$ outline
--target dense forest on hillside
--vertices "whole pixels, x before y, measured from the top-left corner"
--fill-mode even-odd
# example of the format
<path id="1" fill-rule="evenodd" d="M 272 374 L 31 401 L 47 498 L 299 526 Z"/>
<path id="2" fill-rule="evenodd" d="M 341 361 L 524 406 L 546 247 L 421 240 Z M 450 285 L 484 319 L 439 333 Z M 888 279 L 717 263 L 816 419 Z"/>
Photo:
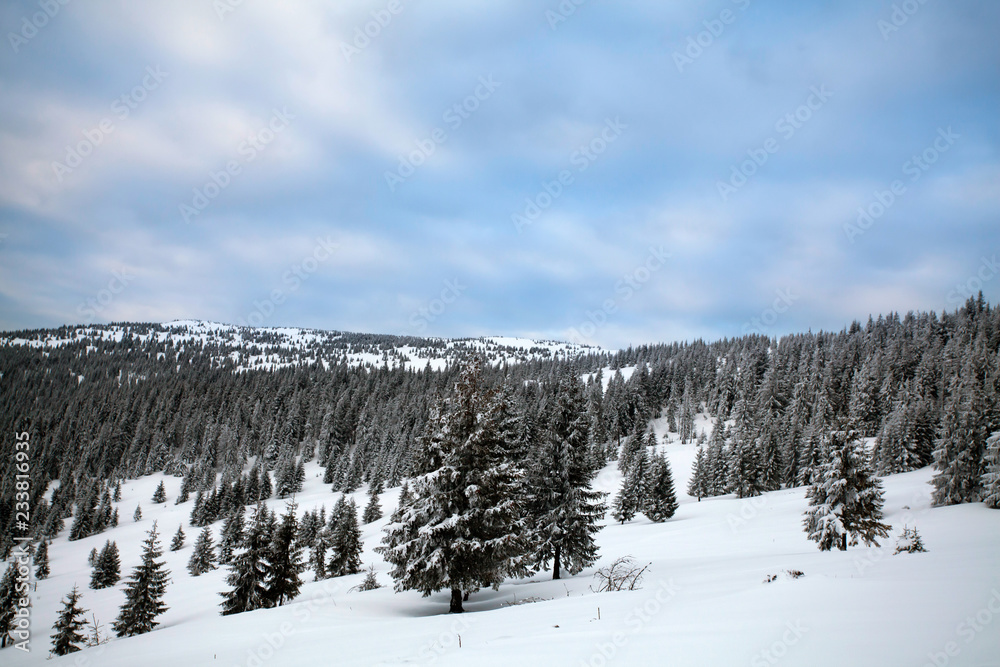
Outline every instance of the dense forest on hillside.
<path id="1" fill-rule="evenodd" d="M 5 335 L 0 343 L 0 428 L 5 435 L 0 471 L 0 534 L 4 535 L 3 556 L 10 550 L 15 504 L 14 433 L 30 434 L 30 501 L 34 534 L 54 535 L 73 516 L 79 535 L 99 533 L 109 519 L 115 482 L 161 471 L 184 478 L 185 493 L 199 494 L 203 524 L 222 517 L 233 506 L 253 503 L 262 496 L 294 494 L 305 461 L 319 460 L 332 490 L 351 490 L 368 481 L 395 486 L 421 470 L 421 438 L 432 419 L 432 408 L 459 380 L 461 358 L 443 370 L 406 370 L 386 364 L 321 363 L 312 355 L 290 355 L 300 362 L 271 370 L 245 370 L 220 362 L 232 352 L 224 346 L 183 345 L 138 335 L 161 325 L 136 324 L 118 341 L 86 335 L 57 346 L 14 344 L 14 338 L 44 338 L 61 330 Z M 530 457 L 558 405 L 568 378 L 580 378 L 591 456 L 597 463 L 618 457 L 623 443 L 647 437 L 648 420 L 663 415 L 684 440 L 700 446 L 698 496 L 735 492 L 741 496 L 811 483 L 833 433 L 848 428 L 874 440 L 870 462 L 880 475 L 936 464 L 935 503 L 946 504 L 983 500 L 989 435 L 1000 429 L 1000 313 L 979 296 L 955 312 L 881 316 L 834 333 L 803 333 L 775 339 L 757 335 L 722 340 L 642 346 L 613 353 L 588 350 L 577 356 L 498 363 L 486 351 L 482 377 L 486 386 L 510 386 L 519 447 Z M 702 411 L 714 417 L 716 427 L 709 433 L 695 432 L 694 416 Z M 389 349 L 405 344 L 391 337 L 371 337 L 371 344 Z M 54 479 L 60 483 L 48 501 L 46 492 Z"/>

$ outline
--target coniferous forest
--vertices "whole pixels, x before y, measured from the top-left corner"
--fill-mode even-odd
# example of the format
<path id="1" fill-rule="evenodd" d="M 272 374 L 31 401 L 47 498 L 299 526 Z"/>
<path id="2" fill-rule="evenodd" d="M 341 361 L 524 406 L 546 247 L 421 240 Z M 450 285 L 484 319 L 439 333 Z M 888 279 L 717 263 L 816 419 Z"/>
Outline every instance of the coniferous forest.
<path id="1" fill-rule="evenodd" d="M 451 592 L 451 612 L 461 612 L 470 595 L 510 578 L 542 573 L 555 579 L 576 574 L 598 560 L 595 537 L 606 514 L 622 524 L 641 514 L 658 523 L 670 519 L 678 509 L 670 462 L 656 450 L 650 420 L 666 419 L 670 433 L 697 450 L 687 492 L 698 500 L 727 493 L 743 499 L 783 488 L 802 487 L 810 503 L 801 527 L 822 551 L 880 543 L 893 528 L 882 521 L 882 476 L 933 466 L 933 504 L 1000 503 L 1000 408 L 1000 311 L 978 298 L 953 313 L 890 314 L 831 333 L 805 333 L 774 339 L 761 336 L 645 346 L 612 353 L 589 348 L 563 358 L 535 358 L 514 362 L 471 349 L 442 368 L 405 369 L 384 355 L 381 363 L 358 364 L 319 353 L 267 370 L 235 367 L 227 345 L 182 344 L 154 335 L 161 325 L 113 325 L 125 333 L 116 341 L 99 334 L 101 329 L 19 332 L 5 336 L 0 352 L 3 430 L 31 434 L 31 526 L 39 578 L 50 575 L 46 544 L 59 534 L 76 541 L 111 529 L 133 508 L 120 506 L 122 482 L 161 472 L 179 479 L 179 495 L 168 498 L 163 483 L 134 509 L 133 521 L 141 521 L 143 507 L 189 503 L 192 549 L 186 573 L 165 571 L 156 523 L 147 533 L 141 563 L 121 563 L 114 541 L 91 554 L 91 589 L 114 586 L 130 567 L 126 599 L 113 629 L 120 636 L 151 631 L 166 607 L 161 598 L 172 580 L 226 567 L 229 590 L 219 591 L 222 615 L 284 605 L 298 596 L 307 569 L 317 580 L 362 572 L 360 526 L 382 518 L 378 497 L 383 487 L 404 487 L 376 550 L 390 565 L 396 591 Z M 309 463 L 319 464 L 333 507 L 297 514 L 295 501 Z M 14 546 L 15 476 L 4 469 L 0 534 L 5 558 Z M 71 652 L 77 640 L 73 590 L 58 629 L 56 652 Z M 611 463 L 622 472 L 622 485 L 614 498 L 590 488 L 596 474 Z M 343 495 L 368 484 L 370 499 L 363 512 Z M 172 552 L 186 547 L 183 525 L 168 543 Z M 70 335 L 70 343 L 42 346 L 27 343 Z M 286 498 L 280 517 L 261 501 Z M 696 414 L 709 418 L 712 429 L 696 429 Z M 387 351 L 397 342 L 385 336 L 374 344 Z M 268 333 L 244 330 L 243 339 Z"/>

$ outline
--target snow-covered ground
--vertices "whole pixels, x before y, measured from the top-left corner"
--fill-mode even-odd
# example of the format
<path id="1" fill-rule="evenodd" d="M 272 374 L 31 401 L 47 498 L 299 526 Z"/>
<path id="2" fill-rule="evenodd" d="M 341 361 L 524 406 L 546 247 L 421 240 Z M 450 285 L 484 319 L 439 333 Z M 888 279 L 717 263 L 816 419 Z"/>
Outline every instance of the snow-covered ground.
<path id="1" fill-rule="evenodd" d="M 182 349 L 186 346 L 219 350 L 214 361 L 231 361 L 238 370 L 267 370 L 320 363 L 327 369 L 334 363 L 345 363 L 352 366 L 401 367 L 415 372 L 429 367 L 437 371 L 463 361 L 468 354 L 482 354 L 494 365 L 521 363 L 542 359 L 565 359 L 603 350 L 595 347 L 562 342 L 498 336 L 459 339 L 423 338 L 396 338 L 397 345 L 375 344 L 344 332 L 286 327 L 247 327 L 197 320 L 176 320 L 158 325 L 124 324 L 78 326 L 54 330 L 38 330 L 17 335 L 0 333 L 0 345 L 56 348 L 83 341 L 121 342 L 127 334 L 143 344 L 151 339 L 176 345 Z M 417 344 L 403 344 L 404 339 Z M 97 348 L 89 345 L 87 353 Z"/>
<path id="2" fill-rule="evenodd" d="M 0 663 L 11 667 L 39 664 L 123 667 L 142 665 L 427 665 L 753 665 L 870 665 L 880 667 L 903 665 L 1000 665 L 1000 512 L 977 505 L 930 508 L 930 469 L 885 478 L 886 516 L 896 537 L 906 525 L 918 527 L 929 553 L 893 555 L 894 538 L 878 549 L 852 548 L 845 552 L 819 552 L 801 530 L 805 489 L 782 490 L 744 501 L 728 496 L 697 501 L 684 494 L 696 446 L 671 442 L 663 446 L 671 460 L 681 505 L 674 519 L 656 525 L 641 517 L 624 525 L 612 523 L 599 533 L 600 563 L 578 575 L 554 582 L 544 573 L 472 595 L 463 615 L 448 615 L 448 594 L 393 593 L 386 563 L 373 553 L 386 519 L 363 527 L 365 565 L 374 563 L 384 589 L 350 593 L 364 575 L 314 582 L 307 571 L 301 597 L 284 607 L 225 617 L 219 615 L 220 592 L 226 589 L 223 569 L 192 579 L 185 568 L 199 529 L 187 525 L 192 502 L 174 506 L 181 479 L 167 477 L 168 504 L 156 506 L 149 503 L 160 474 L 124 484 L 119 528 L 70 544 L 63 533 L 50 547 L 51 577 L 39 583 L 33 597 L 31 655 L 9 648 L 0 652 Z M 83 591 L 82 604 L 109 627 L 123 599 L 122 586 L 98 591 L 89 590 L 88 552 L 108 539 L 116 540 L 121 551 L 123 579 L 138 561 L 141 538 L 156 519 L 165 549 L 178 525 L 184 524 L 188 545 L 164 556 L 173 576 L 165 598 L 169 608 L 156 631 L 46 662 L 52 625 L 62 597 L 77 583 Z M 625 554 L 650 567 L 641 590 L 597 594 L 590 589 L 594 570 Z M 320 469 L 311 464 L 305 489 L 296 499 L 302 510 L 325 504 L 329 511 L 336 498 L 321 482 Z M 615 492 L 621 479 L 613 464 L 600 473 L 595 486 Z M 381 497 L 384 510 L 393 508 L 399 489 L 391 489 Z M 135 524 L 131 518 L 137 502 L 142 504 L 143 519 Z M 360 507 L 366 502 L 363 489 L 354 495 Z M 700 418 L 697 428 L 710 432 L 709 422 Z M 212 526 L 216 541 L 221 523 Z M 271 500 L 280 511 L 285 501 Z"/>

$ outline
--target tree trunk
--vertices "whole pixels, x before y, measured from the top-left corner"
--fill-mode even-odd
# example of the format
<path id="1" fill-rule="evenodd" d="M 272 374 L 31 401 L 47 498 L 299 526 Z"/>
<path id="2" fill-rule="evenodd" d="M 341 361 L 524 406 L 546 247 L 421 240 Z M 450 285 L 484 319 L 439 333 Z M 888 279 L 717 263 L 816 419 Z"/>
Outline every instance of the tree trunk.
<path id="1" fill-rule="evenodd" d="M 848 550 L 847 549 L 847 535 L 846 533 L 842 535 L 841 536 L 841 542 L 839 546 L 839 550 L 844 551 Z"/>
<path id="2" fill-rule="evenodd" d="M 449 613 L 460 613 L 464 612 L 463 605 L 463 595 L 461 590 L 454 587 L 451 591 L 451 600 Z"/>
<path id="3" fill-rule="evenodd" d="M 553 580 L 560 579 L 560 546 L 556 546 L 554 554 L 553 575 Z"/>

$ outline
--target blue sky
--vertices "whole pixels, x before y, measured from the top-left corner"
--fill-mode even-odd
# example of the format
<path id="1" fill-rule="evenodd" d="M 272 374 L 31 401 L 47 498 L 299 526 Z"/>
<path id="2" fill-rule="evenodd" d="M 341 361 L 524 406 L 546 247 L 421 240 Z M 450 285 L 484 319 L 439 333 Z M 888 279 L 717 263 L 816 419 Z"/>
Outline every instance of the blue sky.
<path id="1" fill-rule="evenodd" d="M 0 329 L 96 322 L 198 318 L 225 322 L 457 337 L 498 334 L 577 340 L 614 347 L 637 343 L 835 328 L 880 312 L 953 309 L 974 289 L 995 303 L 1000 292 L 1000 40 L 1000 5 L 989 1 L 619 2 L 264 2 L 36 2 L 4 2 L 0 21 Z"/>

